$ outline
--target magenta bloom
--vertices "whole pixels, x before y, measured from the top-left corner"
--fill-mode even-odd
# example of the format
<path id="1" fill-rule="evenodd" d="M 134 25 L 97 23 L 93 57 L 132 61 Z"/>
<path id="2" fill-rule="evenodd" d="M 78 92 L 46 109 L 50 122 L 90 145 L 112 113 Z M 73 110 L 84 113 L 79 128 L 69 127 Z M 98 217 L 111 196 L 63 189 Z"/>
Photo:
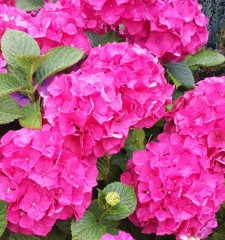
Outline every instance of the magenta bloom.
<path id="1" fill-rule="evenodd" d="M 208 20 L 201 11 L 201 7 L 196 0 L 166 0 L 162 1 L 118 0 L 100 0 L 96 1 L 90 0 L 59 0 L 64 7 L 69 7 L 75 11 L 79 11 L 83 13 L 85 23 L 85 29 L 102 34 L 121 25 L 122 23 L 125 29 L 125 36 L 130 43 L 135 43 L 148 49 L 154 55 L 158 57 L 162 61 L 170 60 L 174 61 L 181 60 L 188 54 L 193 54 L 198 50 L 200 50 L 207 41 L 208 37 L 208 32 L 206 26 Z"/>
<path id="2" fill-rule="evenodd" d="M 141 1 L 141 3 L 135 3 L 127 9 L 122 17 L 121 21 L 125 26 L 125 34 L 128 41 L 139 44 L 140 46 L 145 47 L 150 50 L 151 53 L 159 57 L 163 61 L 169 60 L 173 61 L 182 60 L 187 54 L 194 54 L 198 49 L 199 51 L 207 41 L 208 37 L 208 32 L 206 26 L 208 20 L 201 11 L 201 7 L 196 0 L 167 0 L 163 1 Z"/>
<path id="3" fill-rule="evenodd" d="M 109 43 L 104 46 L 92 49 L 87 60 L 82 64 L 82 71 L 94 74 L 100 72 L 104 72 L 105 75 L 114 79 L 114 83 L 121 94 L 121 98 L 123 105 L 123 107 L 131 116 L 132 121 L 131 126 L 137 128 L 150 127 L 154 125 L 154 123 L 163 117 L 165 113 L 165 106 L 171 102 L 171 97 L 173 90 L 173 85 L 168 84 L 164 76 L 164 70 L 158 62 L 157 58 L 153 57 L 147 50 L 141 48 L 137 45 L 131 45 L 127 43 Z"/>
<path id="4" fill-rule="evenodd" d="M 103 235 L 100 240 L 134 240 L 132 236 L 130 234 L 123 231 L 119 231 L 118 236 L 114 236 L 110 234 L 107 234 L 109 233 Z"/>
<path id="5" fill-rule="evenodd" d="M 101 47 L 94 48 L 87 59 L 82 66 L 82 71 L 60 76 L 55 78 L 48 88 L 49 96 L 44 97 L 44 117 L 51 125 L 58 125 L 61 132 L 65 140 L 65 144 L 66 148 L 70 149 L 78 156 L 88 156 L 93 154 L 97 157 L 101 157 L 107 152 L 111 154 L 117 153 L 121 149 L 128 134 L 130 127 L 140 128 L 143 127 L 150 127 L 157 121 L 165 115 L 165 106 L 171 102 L 171 96 L 173 91 L 173 87 L 165 81 L 163 68 L 158 64 L 156 59 L 145 50 L 127 43 L 114 43 Z"/>
<path id="6" fill-rule="evenodd" d="M 54 3 L 47 3 L 40 11 L 38 14 L 29 21 L 28 32 L 39 44 L 43 53 L 52 48 L 55 47 L 64 45 L 71 46 L 84 50 L 88 52 L 91 48 L 90 43 L 87 37 L 84 32 L 85 23 L 82 16 L 81 12 L 75 9 L 72 13 L 68 7 L 62 7 L 60 3 L 52 4 Z"/>
<path id="7" fill-rule="evenodd" d="M 223 181 L 223 174 L 219 173 L 209 173 L 207 170 L 210 160 L 206 155 L 207 151 L 206 147 L 199 144 L 198 141 L 187 136 L 183 136 L 176 133 L 164 134 L 159 135 L 160 142 L 150 142 L 147 146 L 147 150 L 138 151 L 134 153 L 132 158 L 127 165 L 127 171 L 121 177 L 121 182 L 134 186 L 138 201 L 136 212 L 129 217 L 134 224 L 142 228 L 142 233 L 155 233 L 158 235 L 173 234 L 177 235 L 177 239 L 182 239 L 181 236 L 204 238 L 208 236 L 217 225 L 215 214 L 224 200 L 225 196 Z"/>
<path id="8" fill-rule="evenodd" d="M 172 111 L 167 114 L 166 120 L 165 131 L 169 133 L 176 132 L 184 136 L 190 136 L 195 139 L 197 139 L 200 144 L 207 147 L 207 154 L 210 159 L 210 171 L 215 172 L 221 172 L 225 173 L 225 136 L 224 138 L 225 130 L 225 111 L 224 107 L 225 101 L 225 94 L 224 90 L 225 86 L 225 77 L 212 77 L 199 82 L 197 87 L 193 90 L 185 93 L 183 96 L 176 100 Z"/>
<path id="9" fill-rule="evenodd" d="M 26 234 L 32 234 L 44 236 L 48 234 L 57 219 L 65 220 L 71 218 L 74 214 L 77 220 L 81 218 L 91 201 L 92 189 L 96 184 L 97 173 L 96 162 L 96 158 L 92 157 L 86 158 L 80 158 L 63 146 L 63 138 L 58 128 L 48 125 L 44 125 L 42 130 L 37 130 L 21 129 L 17 131 L 10 131 L 2 137 L 0 144 L 0 199 L 9 203 L 7 213 L 8 227 L 11 231 Z"/>

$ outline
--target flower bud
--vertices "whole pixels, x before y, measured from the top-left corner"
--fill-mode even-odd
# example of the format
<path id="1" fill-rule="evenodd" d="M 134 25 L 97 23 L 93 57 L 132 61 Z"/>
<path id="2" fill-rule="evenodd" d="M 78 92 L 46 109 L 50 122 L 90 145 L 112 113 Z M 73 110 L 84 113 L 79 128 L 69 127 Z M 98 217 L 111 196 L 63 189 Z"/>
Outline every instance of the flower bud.
<path id="1" fill-rule="evenodd" d="M 106 202 L 110 205 L 113 206 L 117 205 L 120 201 L 120 197 L 118 193 L 114 192 L 111 192 L 107 193 L 107 194 L 105 198 Z"/>

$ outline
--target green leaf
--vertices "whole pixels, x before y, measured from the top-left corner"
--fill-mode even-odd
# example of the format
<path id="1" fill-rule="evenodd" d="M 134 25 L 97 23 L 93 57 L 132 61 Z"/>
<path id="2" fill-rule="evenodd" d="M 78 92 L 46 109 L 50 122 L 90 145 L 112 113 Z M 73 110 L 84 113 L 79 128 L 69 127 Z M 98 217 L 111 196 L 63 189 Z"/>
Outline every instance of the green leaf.
<path id="1" fill-rule="evenodd" d="M 192 72 L 188 66 L 185 62 L 173 62 L 175 63 L 170 62 L 166 62 L 165 65 L 169 71 L 173 76 L 176 80 L 184 86 L 188 88 L 193 88 L 195 87 L 195 83 L 194 78 Z"/>
<path id="2" fill-rule="evenodd" d="M 42 125 L 42 121 L 40 107 L 40 103 L 38 100 L 37 102 L 31 103 L 23 107 L 23 113 L 24 117 L 19 119 L 19 122 L 21 126 L 26 128 L 33 129 L 41 129 Z"/>
<path id="3" fill-rule="evenodd" d="M 83 217 L 80 221 L 76 222 L 73 219 L 71 226 L 72 236 L 72 240 L 99 240 L 103 234 L 104 235 L 106 232 L 106 227 L 101 224 L 97 223 L 97 222 L 94 215 L 90 211 L 86 211 Z"/>
<path id="4" fill-rule="evenodd" d="M 112 155 L 111 162 L 112 166 L 113 165 L 119 166 L 124 172 L 126 170 L 126 166 L 128 158 L 126 153 L 126 155 L 121 153 L 119 153 L 117 154 Z"/>
<path id="5" fill-rule="evenodd" d="M 108 42 L 112 43 L 113 42 L 122 42 L 125 40 L 123 39 L 118 37 L 118 33 L 113 31 L 109 32 L 101 36 L 100 37 L 100 43 L 102 46 L 108 43 Z"/>
<path id="6" fill-rule="evenodd" d="M 28 236 L 20 234 L 16 234 L 12 233 L 11 232 L 9 240 L 39 240 L 41 239 L 35 236 L 30 235 Z"/>
<path id="7" fill-rule="evenodd" d="M 6 216 L 7 212 L 7 203 L 2 201 L 0 201 L 0 237 L 2 236 L 6 228 L 7 224 Z"/>
<path id="8" fill-rule="evenodd" d="M 136 207 L 137 202 L 135 193 L 133 187 L 123 184 L 119 182 L 115 182 L 108 185 L 102 190 L 99 191 L 98 199 L 100 207 L 106 209 L 108 208 L 108 206 L 105 200 L 107 193 L 111 192 L 115 192 L 119 194 L 120 198 L 120 202 L 116 205 L 109 208 L 106 213 L 104 216 L 105 219 L 115 220 L 119 220 L 123 219 L 127 217 L 133 213 Z"/>
<path id="9" fill-rule="evenodd" d="M 130 131 L 129 135 L 128 136 L 128 137 L 125 142 L 125 148 L 127 151 L 129 150 L 133 152 L 134 151 L 144 149 L 145 147 L 144 140 L 145 142 L 145 133 L 143 129 L 137 129 L 139 130 L 134 130 Z"/>
<path id="10" fill-rule="evenodd" d="M 16 8 L 26 10 L 24 11 L 29 11 L 37 9 L 44 6 L 44 0 L 16 0 Z"/>
<path id="11" fill-rule="evenodd" d="M 97 163 L 98 173 L 98 178 L 96 179 L 101 180 L 107 180 L 108 172 L 109 174 L 110 164 L 110 157 L 109 155 L 105 155 L 105 156 L 98 159 Z"/>
<path id="12" fill-rule="evenodd" d="M 27 89 L 29 88 L 29 86 L 26 79 L 27 78 L 27 74 L 26 71 L 19 66 L 14 66 L 8 65 L 8 73 L 16 77 L 18 78 L 16 79 L 19 79 L 23 86 Z"/>
<path id="13" fill-rule="evenodd" d="M 219 230 L 213 234 L 213 240 L 224 240 L 225 238 L 225 227 L 221 227 L 220 229 L 219 227 Z"/>
<path id="14" fill-rule="evenodd" d="M 20 54 L 25 54 L 40 55 L 40 49 L 36 41 L 29 35 L 23 32 L 15 30 L 7 29 L 2 38 L 1 47 L 3 55 L 7 62 L 13 66 L 18 66 L 18 62 L 17 61 L 16 56 Z"/>
<path id="15" fill-rule="evenodd" d="M 100 209 L 97 198 L 95 201 L 94 199 L 88 209 L 88 211 L 92 212 L 95 217 L 96 221 L 100 224 L 105 226 L 106 228 L 107 233 L 114 234 L 112 235 L 117 235 L 118 231 L 117 226 L 118 228 L 119 222 L 117 221 L 109 220 L 104 218 L 104 217 L 101 219 L 99 219 L 102 213 L 103 213 L 102 209 Z"/>
<path id="16" fill-rule="evenodd" d="M 46 53 L 51 55 L 37 68 L 36 75 L 36 80 L 39 85 L 44 79 L 45 79 L 71 66 L 78 62 L 83 56 L 85 52 L 72 47 L 62 46 L 61 47 L 53 48 Z"/>
<path id="17" fill-rule="evenodd" d="M 20 54 L 21 55 L 17 55 L 16 58 L 19 64 L 25 71 L 28 77 L 28 82 L 29 86 L 32 86 L 33 75 L 34 73 L 37 69 L 46 59 L 50 57 L 50 54 L 47 54 L 43 56 L 38 55 L 34 55 Z"/>
<path id="18" fill-rule="evenodd" d="M 96 33 L 90 31 L 86 31 L 85 33 L 88 37 L 92 47 L 95 47 L 99 45 L 100 43 L 100 35 Z"/>
<path id="19" fill-rule="evenodd" d="M 185 63 L 190 67 L 196 66 L 207 67 L 213 67 L 221 64 L 225 62 L 225 56 L 221 54 L 218 52 L 208 49 L 207 50 L 203 49 L 202 51 L 198 52 L 194 55 L 190 55 L 185 59 Z"/>
<path id="20" fill-rule="evenodd" d="M 0 74 L 0 96 L 12 93 L 13 92 L 20 90 L 23 87 L 22 84 L 18 78 L 10 74 Z"/>
<path id="21" fill-rule="evenodd" d="M 33 64 L 42 57 L 41 55 L 27 54 L 18 54 L 20 55 L 16 55 L 16 59 L 20 66 L 28 73 L 29 73 Z"/>
<path id="22" fill-rule="evenodd" d="M 54 227 L 49 234 L 45 237 L 41 237 L 41 240 L 65 240 L 67 236 L 67 234 L 58 229 Z"/>
<path id="23" fill-rule="evenodd" d="M 62 220 L 64 221 L 58 220 L 56 223 L 56 225 L 59 229 L 67 234 L 71 234 L 71 220 Z"/>
<path id="24" fill-rule="evenodd" d="M 8 96 L 4 96 L 0 97 L 0 124 L 4 124 L 9 123 L 21 117 L 23 117 L 23 112 L 19 105 L 18 104 L 15 100 Z"/>

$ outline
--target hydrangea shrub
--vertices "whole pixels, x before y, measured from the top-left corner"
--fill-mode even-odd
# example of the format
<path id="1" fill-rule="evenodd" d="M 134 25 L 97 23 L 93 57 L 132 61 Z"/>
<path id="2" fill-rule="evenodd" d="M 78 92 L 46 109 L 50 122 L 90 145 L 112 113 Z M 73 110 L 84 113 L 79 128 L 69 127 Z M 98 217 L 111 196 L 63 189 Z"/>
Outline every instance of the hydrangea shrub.
<path id="1" fill-rule="evenodd" d="M 196 0 L 97 0 L 62 0 L 54 1 L 32 0 L 18 0 L 16 1 L 0 1 L 0 135 L 0 238 L 4 240 L 9 239 L 34 239 L 125 240 L 166 239 L 187 240 L 214 239 L 223 232 L 223 203 L 225 199 L 224 174 L 224 166 L 225 130 L 224 126 L 225 76 L 208 77 L 195 84 L 196 79 L 210 67 L 221 70 L 225 59 L 223 55 L 212 50 L 201 50 L 208 40 L 207 24 L 208 20 L 202 12 L 201 7 Z M 218 226 L 217 232 L 213 233 Z"/>

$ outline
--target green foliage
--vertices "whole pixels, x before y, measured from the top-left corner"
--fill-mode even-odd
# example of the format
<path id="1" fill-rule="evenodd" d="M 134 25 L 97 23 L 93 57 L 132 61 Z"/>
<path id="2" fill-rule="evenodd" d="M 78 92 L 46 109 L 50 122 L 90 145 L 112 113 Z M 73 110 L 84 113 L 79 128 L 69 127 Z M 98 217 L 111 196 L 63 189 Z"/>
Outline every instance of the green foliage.
<path id="1" fill-rule="evenodd" d="M 18 234 L 11 233 L 9 239 L 10 240 L 40 240 L 40 238 L 37 238 L 39 237 L 29 235 L 29 236 Z"/>
<path id="2" fill-rule="evenodd" d="M 6 216 L 7 210 L 7 203 L 2 201 L 0 201 L 0 237 L 2 236 L 6 228 L 7 224 Z"/>
<path id="3" fill-rule="evenodd" d="M 22 9 L 26 11 L 29 11 L 37 9 L 43 6 L 44 6 L 44 0 L 16 0 L 16 6 L 18 9 Z"/>
<path id="4" fill-rule="evenodd" d="M 105 155 L 105 156 L 98 159 L 97 163 L 98 173 L 98 178 L 96 179 L 101 180 L 107 180 L 108 174 L 109 174 L 110 166 L 110 157 L 109 155 Z"/>
<path id="5" fill-rule="evenodd" d="M 98 223 L 105 226 L 106 228 L 107 233 L 114 234 L 112 235 L 117 235 L 118 231 L 117 226 L 118 228 L 119 222 L 117 221 L 109 220 L 104 217 L 104 211 L 99 207 L 98 200 L 96 199 L 94 200 L 93 200 L 89 208 L 87 209 L 93 214 L 95 218 Z"/>
<path id="6" fill-rule="evenodd" d="M 42 64 L 37 68 L 36 75 L 36 80 L 39 85 L 42 81 L 58 72 L 62 71 L 78 62 L 84 55 L 84 51 L 76 49 L 76 48 L 64 46 L 54 48 L 45 53 L 50 55 L 50 56 L 42 62 Z"/>
<path id="7" fill-rule="evenodd" d="M 8 29 L 3 35 L 1 43 L 1 49 L 4 57 L 7 61 L 10 74 L 0 74 L 0 119 L 0 124 L 8 123 L 18 119 L 21 126 L 33 129 L 41 129 L 42 125 L 41 109 L 40 102 L 37 98 L 36 91 L 40 83 L 47 78 L 71 66 L 79 61 L 83 57 L 84 53 L 83 51 L 70 47 L 64 46 L 51 49 L 43 56 L 40 55 L 40 49 L 36 41 L 29 35 L 20 31 Z M 25 106 L 21 109 L 15 101 L 7 95 L 18 90 L 24 95 L 30 98 L 31 103 Z M 36 76 L 36 85 L 33 87 L 34 82 L 33 77 L 34 73 Z M 30 4 L 34 4 L 35 1 L 31 1 Z"/>
<path id="8" fill-rule="evenodd" d="M 185 63 L 190 67 L 196 66 L 207 67 L 213 67 L 221 64 L 225 62 L 225 57 L 221 54 L 218 52 L 212 50 L 206 49 L 205 49 L 201 51 L 196 53 L 195 55 L 190 55 L 185 59 Z"/>
<path id="9" fill-rule="evenodd" d="M 23 107 L 23 113 L 24 117 L 19 119 L 19 122 L 22 127 L 25 127 L 31 129 L 41 129 L 42 125 L 42 120 L 41 115 L 40 104 L 38 100 L 37 102 L 31 103 Z"/>
<path id="10" fill-rule="evenodd" d="M 40 240 L 65 240 L 67 236 L 68 235 L 64 232 L 55 227 L 56 228 L 53 228 L 51 232 L 45 237 L 40 238 Z"/>
<path id="11" fill-rule="evenodd" d="M 98 200 L 100 208 L 104 209 L 105 211 L 104 217 L 105 219 L 114 220 L 119 220 L 123 219 L 127 217 L 133 213 L 136 207 L 137 202 L 135 193 L 133 187 L 129 186 L 126 185 L 119 182 L 115 182 L 106 186 L 103 190 L 99 190 Z M 109 206 L 106 201 L 105 198 L 108 192 L 109 193 L 111 192 L 116 192 L 120 197 L 120 201 L 117 205 L 113 206 Z"/>
<path id="12" fill-rule="evenodd" d="M 99 240 L 102 235 L 106 233 L 106 227 L 103 225 L 97 222 L 93 213 L 89 211 L 86 211 L 83 217 L 80 221 L 76 222 L 73 219 L 71 226 L 72 236 L 72 240 Z"/>
<path id="13" fill-rule="evenodd" d="M 34 55 L 20 54 L 22 55 L 17 55 L 16 58 L 19 64 L 23 70 L 26 74 L 27 79 L 28 83 L 28 84 L 32 89 L 32 85 L 33 75 L 34 73 L 41 64 L 48 58 L 49 58 L 50 54 L 46 54 L 43 56 L 38 55 Z"/>
<path id="14" fill-rule="evenodd" d="M 102 46 L 108 43 L 108 42 L 112 43 L 113 42 L 122 42 L 125 40 L 121 38 L 120 39 L 117 32 L 113 31 L 112 31 L 110 32 L 109 32 L 105 34 L 100 37 L 100 43 Z"/>
<path id="15" fill-rule="evenodd" d="M 71 234 L 71 220 L 62 220 L 64 221 L 58 220 L 56 223 L 57 228 L 64 232 L 65 233 L 69 235 Z"/>
<path id="16" fill-rule="evenodd" d="M 145 148 L 145 133 L 143 129 L 139 129 L 135 130 L 131 130 L 128 137 L 125 142 L 125 146 L 124 148 L 128 151 L 134 151 L 141 150 Z"/>
<path id="17" fill-rule="evenodd" d="M 40 49 L 36 41 L 29 35 L 23 32 L 15 30 L 7 29 L 2 38 L 1 45 L 2 54 L 8 63 L 13 66 L 18 66 L 18 63 L 16 57 L 18 55 L 23 54 L 40 55 Z"/>
<path id="18" fill-rule="evenodd" d="M 22 110 L 15 100 L 8 96 L 4 96 L 0 97 L 0 124 L 4 124 L 9 123 L 15 120 L 16 119 L 23 117 L 23 112 Z"/>
<path id="19" fill-rule="evenodd" d="M 18 78 L 10 74 L 0 74 L 0 97 L 4 95 L 6 95 L 19 90 L 22 89 L 23 85 L 22 84 Z"/>
<path id="20" fill-rule="evenodd" d="M 119 37 L 118 33 L 116 31 L 112 31 L 105 34 L 101 35 L 88 31 L 85 32 L 89 39 L 92 47 L 95 47 L 99 45 L 99 44 L 103 46 L 109 42 L 123 42 L 124 40 L 124 39 Z"/>
<path id="21" fill-rule="evenodd" d="M 194 78 L 192 72 L 188 66 L 185 62 L 175 62 L 173 63 L 168 61 L 168 62 L 165 63 L 165 66 L 169 75 L 170 75 L 171 79 L 177 87 L 178 86 L 182 85 L 185 87 L 190 89 L 195 87 L 195 83 Z"/>
<path id="22" fill-rule="evenodd" d="M 100 35 L 96 33 L 88 31 L 85 32 L 85 33 L 88 37 L 90 41 L 92 47 L 95 47 L 99 45 L 100 43 Z"/>
<path id="23" fill-rule="evenodd" d="M 198 0 L 198 1 L 203 7 L 203 11 L 209 19 L 208 29 L 209 31 L 209 39 L 207 45 L 207 47 L 210 47 L 214 49 L 219 49 L 220 40 L 219 42 L 219 40 L 222 28 L 224 28 L 225 26 L 225 1 L 223 0 Z"/>

